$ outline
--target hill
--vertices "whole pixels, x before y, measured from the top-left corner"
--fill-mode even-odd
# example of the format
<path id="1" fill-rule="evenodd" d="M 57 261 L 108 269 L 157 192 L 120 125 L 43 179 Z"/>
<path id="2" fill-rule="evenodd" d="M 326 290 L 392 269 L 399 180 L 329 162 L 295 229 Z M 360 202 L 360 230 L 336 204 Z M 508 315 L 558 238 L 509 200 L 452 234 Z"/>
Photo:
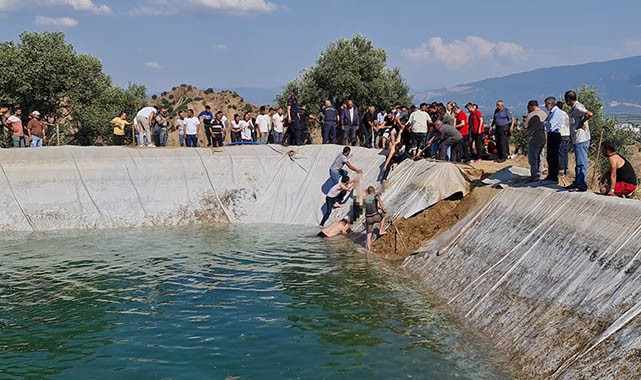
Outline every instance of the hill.
<path id="1" fill-rule="evenodd" d="M 237 113 L 241 115 L 247 111 L 257 112 L 259 108 L 248 102 L 234 91 L 228 90 L 217 92 L 210 88 L 203 90 L 191 85 L 183 84 L 175 87 L 170 91 L 161 93 L 159 97 L 155 95 L 151 98 L 147 100 L 147 104 L 159 108 L 167 108 L 169 115 L 173 116 L 182 110 L 193 109 L 196 116 L 205 109 L 205 105 L 209 105 L 214 113 L 220 110 L 229 120 L 233 120 L 233 115 Z M 178 146 L 178 132 L 171 128 L 169 132 L 169 146 Z M 201 131 L 199 138 L 199 146 L 206 146 L 205 134 Z"/>
<path id="2" fill-rule="evenodd" d="M 414 97 L 414 103 L 453 100 L 461 104 L 469 102 L 477 103 L 484 113 L 493 110 L 496 99 L 503 99 L 515 114 L 526 114 L 526 103 L 531 99 L 537 99 L 541 103 L 546 96 L 561 96 L 566 90 L 576 88 L 582 84 L 587 84 L 595 87 L 604 102 L 606 114 L 614 115 L 641 116 L 641 55 L 615 60 L 575 65 L 551 67 L 463 84 L 454 87 L 437 89 L 418 93 Z"/>

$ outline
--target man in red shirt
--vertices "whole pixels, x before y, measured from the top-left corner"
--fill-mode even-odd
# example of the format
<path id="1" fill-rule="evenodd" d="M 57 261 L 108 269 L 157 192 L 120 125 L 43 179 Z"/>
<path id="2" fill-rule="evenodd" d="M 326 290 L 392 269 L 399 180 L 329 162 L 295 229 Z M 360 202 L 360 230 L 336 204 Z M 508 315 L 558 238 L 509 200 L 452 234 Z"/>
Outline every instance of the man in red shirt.
<path id="1" fill-rule="evenodd" d="M 26 143 L 23 126 L 21 118 L 22 110 L 18 108 L 19 109 L 15 109 L 14 114 L 9 117 L 5 122 L 5 125 L 8 126 L 12 133 L 13 148 L 26 147 Z"/>
<path id="2" fill-rule="evenodd" d="M 470 158 L 469 159 L 470 147 L 471 143 L 469 133 L 469 122 L 467 114 L 462 110 L 458 106 L 455 102 L 452 102 L 452 112 L 456 115 L 455 124 L 456 129 L 460 132 L 463 138 L 460 144 L 461 153 L 459 157 L 459 161 L 464 162 L 469 162 Z"/>
<path id="3" fill-rule="evenodd" d="M 475 158 L 474 162 L 480 162 L 483 151 L 483 142 L 484 126 L 482 114 L 478 109 L 478 106 L 475 104 L 469 103 L 465 105 L 469 113 L 469 125 L 471 128 L 471 137 L 469 145 L 471 151 L 472 142 L 474 145 Z"/>

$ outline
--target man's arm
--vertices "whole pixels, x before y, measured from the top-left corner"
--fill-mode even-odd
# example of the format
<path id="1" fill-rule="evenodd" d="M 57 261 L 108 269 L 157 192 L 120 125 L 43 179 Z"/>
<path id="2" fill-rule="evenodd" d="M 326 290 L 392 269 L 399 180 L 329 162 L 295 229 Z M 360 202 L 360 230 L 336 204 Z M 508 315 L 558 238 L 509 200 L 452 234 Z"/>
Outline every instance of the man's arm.
<path id="1" fill-rule="evenodd" d="M 382 199 L 380 195 L 376 195 L 376 199 L 377 197 L 379 207 L 382 212 L 387 213 L 384 206 Z"/>
<path id="2" fill-rule="evenodd" d="M 360 174 L 363 172 L 363 171 L 359 169 L 354 166 L 348 161 L 347 160 L 346 165 L 347 167 L 352 170 Z"/>
<path id="3" fill-rule="evenodd" d="M 614 156 L 612 156 L 607 159 L 609 159 L 610 171 L 610 189 L 607 195 L 613 195 L 615 194 L 615 190 L 614 190 L 617 178 L 616 173 L 617 168 L 616 166 L 616 162 L 614 158 Z"/>
<path id="4" fill-rule="evenodd" d="M 585 123 L 593 117 L 593 113 L 591 111 L 587 111 L 587 109 L 580 123 L 579 128 L 584 129 L 585 129 Z"/>

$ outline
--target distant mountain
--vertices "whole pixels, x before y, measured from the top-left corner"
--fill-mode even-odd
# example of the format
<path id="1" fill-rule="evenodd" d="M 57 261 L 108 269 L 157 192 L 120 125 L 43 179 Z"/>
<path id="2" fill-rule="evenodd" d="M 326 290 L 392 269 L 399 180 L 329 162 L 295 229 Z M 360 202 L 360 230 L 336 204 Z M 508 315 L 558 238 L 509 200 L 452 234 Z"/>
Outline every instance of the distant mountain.
<path id="1" fill-rule="evenodd" d="M 515 115 L 526 114 L 526 105 L 529 100 L 536 99 L 541 103 L 548 96 L 560 97 L 567 89 L 575 89 L 582 84 L 587 84 L 595 87 L 604 103 L 606 115 L 641 115 L 641 55 L 609 61 L 539 69 L 498 78 L 493 78 L 451 87 L 421 92 L 414 96 L 414 103 L 438 101 L 446 102 L 452 100 L 462 105 L 468 102 L 476 103 L 485 114 L 494 110 L 495 101 L 502 98 Z"/>

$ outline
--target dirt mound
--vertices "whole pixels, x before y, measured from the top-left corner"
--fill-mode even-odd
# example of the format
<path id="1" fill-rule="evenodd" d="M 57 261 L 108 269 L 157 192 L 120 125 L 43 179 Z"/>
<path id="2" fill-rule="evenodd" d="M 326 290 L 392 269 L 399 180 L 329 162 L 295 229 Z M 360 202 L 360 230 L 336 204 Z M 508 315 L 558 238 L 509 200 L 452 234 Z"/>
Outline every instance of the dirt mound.
<path id="1" fill-rule="evenodd" d="M 388 229 L 388 233 L 375 241 L 373 245 L 374 252 L 385 259 L 395 261 L 403 259 L 424 245 L 440 233 L 447 230 L 467 215 L 475 211 L 491 200 L 500 190 L 496 190 L 486 187 L 476 187 L 473 191 L 463 198 L 444 200 L 414 216 L 408 219 L 397 219 Z"/>

